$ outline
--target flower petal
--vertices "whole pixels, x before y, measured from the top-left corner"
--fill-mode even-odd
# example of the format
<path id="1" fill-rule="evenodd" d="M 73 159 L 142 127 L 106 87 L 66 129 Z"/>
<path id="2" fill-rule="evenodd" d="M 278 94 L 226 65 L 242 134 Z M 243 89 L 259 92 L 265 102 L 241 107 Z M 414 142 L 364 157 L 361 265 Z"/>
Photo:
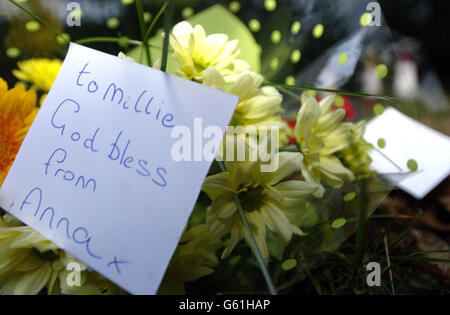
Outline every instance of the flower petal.
<path id="1" fill-rule="evenodd" d="M 232 215 L 237 209 L 236 205 L 233 198 L 232 194 L 225 192 L 214 199 L 211 206 L 212 207 L 212 211 L 216 211 L 218 213 L 217 216 L 220 219 L 225 219 Z"/>
<path id="2" fill-rule="evenodd" d="M 218 70 L 213 67 L 208 67 L 204 73 L 203 84 L 214 88 L 223 90 L 225 88 L 225 84 L 226 84 L 224 79 Z"/>
<path id="3" fill-rule="evenodd" d="M 2 294 L 9 295 L 35 295 L 41 291 L 46 285 L 50 279 L 52 274 L 52 269 L 49 262 L 43 264 L 38 268 L 32 271 L 18 275 L 13 275 L 5 281 L 2 287 Z"/>
<path id="4" fill-rule="evenodd" d="M 286 181 L 279 184 L 275 186 L 275 189 L 285 198 L 297 199 L 301 200 L 317 191 L 319 187 L 319 185 L 315 183 L 297 180 L 289 180 L 291 181 Z"/>
<path id="5" fill-rule="evenodd" d="M 264 260 L 267 261 L 269 257 L 269 252 L 266 241 L 266 231 L 264 219 L 258 211 L 254 211 L 247 214 L 248 221 L 257 229 L 252 228 L 252 232 L 259 250 Z M 254 250 L 248 233 L 242 225 L 241 229 L 243 230 L 242 234 L 249 245 Z"/>
<path id="6" fill-rule="evenodd" d="M 275 184 L 293 173 L 300 164 L 303 158 L 302 154 L 297 152 L 279 152 L 279 163 L 278 167 L 275 172 L 270 173 L 269 180 L 268 184 L 271 185 Z"/>
<path id="7" fill-rule="evenodd" d="M 320 116 L 320 108 L 318 103 L 313 97 L 309 97 L 302 105 L 298 113 L 295 127 L 294 132 L 298 142 L 302 145 L 307 144 L 310 135 L 311 129 L 316 123 Z"/>
<path id="8" fill-rule="evenodd" d="M 231 229 L 231 235 L 230 240 L 228 245 L 223 252 L 221 258 L 224 259 L 228 257 L 237 244 L 242 238 L 242 235 L 241 230 L 239 225 L 234 224 Z"/>
<path id="9" fill-rule="evenodd" d="M 281 234 L 284 239 L 284 240 L 288 241 L 291 239 L 292 235 L 292 231 L 290 225 L 291 225 L 283 211 L 281 210 L 276 206 L 270 203 L 267 203 L 266 208 L 266 215 L 270 218 L 278 233 Z"/>
<path id="10" fill-rule="evenodd" d="M 333 104 L 334 104 L 336 97 L 336 95 L 335 94 L 331 94 L 320 101 L 319 106 L 320 104 L 321 113 L 324 114 L 328 112 Z"/>
<path id="11" fill-rule="evenodd" d="M 233 192 L 233 190 L 230 184 L 228 172 L 224 172 L 216 174 L 206 177 L 205 179 L 202 186 L 202 191 L 203 191 L 208 194 L 208 196 L 212 199 L 216 198 L 217 196 L 221 194 L 225 191 Z"/>

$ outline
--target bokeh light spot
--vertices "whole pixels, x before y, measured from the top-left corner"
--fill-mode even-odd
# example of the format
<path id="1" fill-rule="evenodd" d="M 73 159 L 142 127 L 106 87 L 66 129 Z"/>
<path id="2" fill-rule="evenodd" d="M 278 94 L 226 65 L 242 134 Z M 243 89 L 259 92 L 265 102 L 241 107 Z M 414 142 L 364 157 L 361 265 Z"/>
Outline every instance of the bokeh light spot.
<path id="1" fill-rule="evenodd" d="M 236 13 L 240 10 L 241 6 L 239 2 L 237 1 L 232 1 L 229 5 L 230 12 L 231 11 L 233 12 Z"/>
<path id="2" fill-rule="evenodd" d="M 335 220 L 334 220 L 331 225 L 332 228 L 337 229 L 343 227 L 346 223 L 346 219 L 344 218 L 339 218 Z"/>
<path id="3" fill-rule="evenodd" d="M 277 70 L 277 69 L 279 65 L 279 61 L 278 57 L 274 57 L 270 62 L 270 69 L 273 70 Z"/>
<path id="4" fill-rule="evenodd" d="M 342 65 L 346 64 L 348 60 L 348 54 L 344 52 L 342 53 L 340 53 L 338 57 L 338 63 Z"/>
<path id="5" fill-rule="evenodd" d="M 410 171 L 414 172 L 418 170 L 418 165 L 417 161 L 413 159 L 409 159 L 407 162 L 407 167 L 408 167 Z"/>
<path id="6" fill-rule="evenodd" d="M 285 83 L 288 85 L 295 85 L 295 78 L 292 76 L 288 76 L 287 78 L 286 76 Z"/>
<path id="7" fill-rule="evenodd" d="M 301 58 L 301 54 L 300 50 L 296 49 L 297 50 L 292 51 L 290 58 L 292 63 L 297 63 L 299 62 Z"/>
<path id="8" fill-rule="evenodd" d="M 281 32 L 278 30 L 274 30 L 271 34 L 271 40 L 273 44 L 278 44 L 281 40 Z"/>
<path id="9" fill-rule="evenodd" d="M 187 7 L 183 9 L 181 13 L 183 18 L 188 18 L 194 14 L 194 11 L 192 7 Z"/>
<path id="10" fill-rule="evenodd" d="M 344 104 L 344 98 L 342 96 L 338 95 L 337 94 L 335 101 L 335 105 L 338 107 L 342 107 Z"/>
<path id="11" fill-rule="evenodd" d="M 308 90 L 306 91 L 310 96 L 315 97 L 316 95 L 316 91 L 312 90 Z"/>
<path id="12" fill-rule="evenodd" d="M 387 76 L 388 72 L 388 68 L 387 66 L 383 64 L 380 64 L 376 66 L 376 75 L 380 78 L 385 78 Z"/>
<path id="13" fill-rule="evenodd" d="M 277 5 L 277 4 L 276 0 L 265 0 L 264 5 L 265 9 L 270 12 L 274 11 L 276 9 Z"/>
<path id="14" fill-rule="evenodd" d="M 80 19 L 83 15 L 83 11 L 80 9 L 74 9 L 76 10 L 72 10 L 69 14 L 70 18 L 75 19 Z"/>
<path id="15" fill-rule="evenodd" d="M 371 13 L 367 12 L 364 12 L 360 17 L 360 25 L 364 27 L 368 26 L 370 25 L 372 21 L 372 17 Z"/>
<path id="16" fill-rule="evenodd" d="M 378 147 L 382 149 L 385 148 L 386 144 L 386 143 L 385 139 L 381 138 L 379 139 L 378 139 L 377 143 Z"/>
<path id="17" fill-rule="evenodd" d="M 249 27 L 252 32 L 257 32 L 261 29 L 261 25 L 259 21 L 256 19 L 251 19 L 249 22 Z"/>
<path id="18" fill-rule="evenodd" d="M 33 21 L 30 21 L 25 24 L 25 28 L 30 32 L 34 32 L 38 31 L 41 27 L 40 23 L 36 21 L 32 20 Z"/>
<path id="19" fill-rule="evenodd" d="M 133 4 L 134 0 L 121 0 L 122 4 L 125 5 L 129 5 Z"/>
<path id="20" fill-rule="evenodd" d="M 118 18 L 114 17 L 107 19 L 107 27 L 110 29 L 116 29 L 120 24 L 120 20 Z"/>
<path id="21" fill-rule="evenodd" d="M 149 23 L 150 22 L 152 18 L 152 14 L 149 12 L 144 12 L 143 17 L 144 17 L 144 21 L 147 23 Z"/>
<path id="22" fill-rule="evenodd" d="M 21 52 L 21 50 L 19 48 L 15 47 L 11 47 L 7 49 L 6 52 L 7 57 L 12 58 L 16 58 L 20 56 Z"/>
<path id="23" fill-rule="evenodd" d="M 284 261 L 281 266 L 282 269 L 288 271 L 286 270 L 290 270 L 296 267 L 297 263 L 296 259 L 288 259 Z"/>
<path id="24" fill-rule="evenodd" d="M 295 35 L 298 34 L 301 28 L 301 23 L 298 21 L 297 21 L 293 23 L 291 27 L 291 33 Z"/>
<path id="25" fill-rule="evenodd" d="M 64 45 L 62 44 L 67 44 L 69 43 L 71 38 L 69 34 L 67 33 L 62 33 L 58 35 L 57 35 L 56 39 L 58 43 L 59 44 Z"/>
<path id="26" fill-rule="evenodd" d="M 346 202 L 353 200 L 356 196 L 356 193 L 354 192 L 350 192 L 348 193 L 343 196 L 343 200 Z"/>
<path id="27" fill-rule="evenodd" d="M 320 38 L 323 34 L 324 30 L 324 26 L 322 24 L 318 24 L 313 28 L 313 32 L 312 33 L 315 38 Z"/>
<path id="28" fill-rule="evenodd" d="M 373 109 L 373 113 L 378 116 L 379 115 L 383 114 L 384 110 L 384 106 L 381 104 L 378 103 L 374 105 Z"/>

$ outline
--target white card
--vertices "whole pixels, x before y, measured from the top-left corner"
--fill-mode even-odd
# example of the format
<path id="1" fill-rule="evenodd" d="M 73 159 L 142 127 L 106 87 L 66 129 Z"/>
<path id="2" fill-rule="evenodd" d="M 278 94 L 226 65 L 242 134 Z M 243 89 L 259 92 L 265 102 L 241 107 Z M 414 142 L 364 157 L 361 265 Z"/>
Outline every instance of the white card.
<path id="1" fill-rule="evenodd" d="M 129 292 L 136 294 L 155 294 L 200 191 L 201 186 L 212 160 L 174 162 L 171 155 L 171 146 L 178 141 L 170 136 L 174 126 L 186 126 L 193 136 L 199 132 L 194 125 L 194 118 L 202 118 L 203 128 L 216 125 L 222 133 L 231 118 L 238 100 L 236 96 L 82 46 L 71 44 L 62 68 L 32 126 L 0 191 L 0 206 Z M 221 136 L 211 140 L 203 139 L 200 129 L 200 142 L 214 143 L 214 149 L 220 144 Z"/>
<path id="2" fill-rule="evenodd" d="M 396 183 L 398 187 L 407 192 L 416 198 L 421 199 L 426 195 L 444 179 L 450 174 L 450 138 L 412 119 L 393 108 L 387 108 L 382 115 L 378 116 L 370 121 L 367 125 L 365 136 L 366 140 L 374 145 L 379 151 L 373 150 L 370 155 L 373 160 L 371 167 L 379 173 L 384 174 L 394 182 L 400 179 L 400 182 Z M 418 168 L 417 172 L 411 173 L 407 165 L 408 160 L 413 159 L 418 163 Z M 386 144 L 384 148 L 378 148 L 377 141 L 381 138 L 385 140 Z"/>

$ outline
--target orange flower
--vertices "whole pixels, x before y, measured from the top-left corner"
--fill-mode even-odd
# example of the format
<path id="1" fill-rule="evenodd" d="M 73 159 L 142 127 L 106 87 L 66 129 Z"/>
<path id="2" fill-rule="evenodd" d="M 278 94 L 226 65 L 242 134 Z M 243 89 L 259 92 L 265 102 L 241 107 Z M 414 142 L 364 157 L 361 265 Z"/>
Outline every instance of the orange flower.
<path id="1" fill-rule="evenodd" d="M 0 185 L 2 184 L 14 160 L 23 140 L 37 113 L 38 109 L 36 108 L 37 100 L 36 92 L 32 89 L 27 91 L 20 85 L 8 90 L 8 84 L 0 77 Z"/>

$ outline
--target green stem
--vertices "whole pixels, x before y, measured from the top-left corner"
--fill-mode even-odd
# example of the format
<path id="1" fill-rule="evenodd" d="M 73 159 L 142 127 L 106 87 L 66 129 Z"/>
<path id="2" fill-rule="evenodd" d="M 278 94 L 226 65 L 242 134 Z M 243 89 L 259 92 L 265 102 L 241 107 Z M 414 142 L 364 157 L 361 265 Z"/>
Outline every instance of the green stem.
<path id="1" fill-rule="evenodd" d="M 356 258 L 354 262 L 354 269 L 349 282 L 353 281 L 363 261 L 364 255 L 366 248 L 365 243 L 366 245 L 366 235 L 367 213 L 368 203 L 367 188 L 367 184 L 366 180 L 361 180 L 360 201 L 360 209 L 359 214 L 358 225 L 356 235 L 356 243 L 357 253 Z"/>
<path id="2" fill-rule="evenodd" d="M 136 0 L 136 5 L 137 13 L 139 21 L 140 28 L 142 39 L 143 44 L 146 57 L 147 64 L 150 68 L 151 66 L 151 59 L 149 46 L 147 36 L 146 38 L 145 23 L 143 13 L 143 8 L 142 1 L 140 0 Z"/>
<path id="3" fill-rule="evenodd" d="M 166 2 L 168 7 L 164 15 L 164 35 L 163 48 L 161 65 L 161 69 L 164 73 L 166 71 L 167 65 L 168 54 L 169 46 L 169 40 L 173 15 L 173 0 L 169 0 Z"/>
<path id="4" fill-rule="evenodd" d="M 90 37 L 81 39 L 75 41 L 75 43 L 79 44 L 83 44 L 99 42 L 114 42 L 119 43 L 124 40 L 123 38 L 109 37 Z M 126 39 L 127 43 L 132 45 L 139 46 L 143 44 L 141 41 L 129 39 Z M 149 44 L 150 47 L 158 49 L 162 49 L 162 47 L 155 45 Z"/>
<path id="5" fill-rule="evenodd" d="M 344 95 L 362 97 L 368 97 L 372 98 L 381 99 L 389 102 L 393 102 L 395 99 L 391 97 L 376 95 L 365 93 L 349 91 L 342 90 L 336 89 L 332 89 L 318 88 L 310 86 L 298 85 L 291 85 L 285 84 L 266 81 L 265 81 L 263 85 L 267 86 L 271 86 L 279 88 L 298 90 L 312 90 L 322 92 L 326 92 Z"/>
<path id="6" fill-rule="evenodd" d="M 447 249 L 443 250 L 428 250 L 416 252 L 409 255 L 409 257 L 412 257 L 426 254 L 431 253 L 450 253 L 450 249 Z"/>
<path id="7" fill-rule="evenodd" d="M 80 44 L 84 44 L 96 42 L 115 42 L 119 43 L 124 40 L 123 38 L 111 37 L 90 37 L 81 39 L 75 41 L 75 43 Z M 142 42 L 140 41 L 128 39 L 126 39 L 127 43 L 132 45 L 136 45 L 137 46 L 142 45 Z"/>
<path id="8" fill-rule="evenodd" d="M 293 144 L 291 145 L 290 145 L 282 147 L 279 148 L 280 152 L 301 152 L 300 148 L 299 148 L 298 144 Z"/>
<path id="9" fill-rule="evenodd" d="M 374 146 L 373 147 L 372 149 L 379 153 L 380 154 L 392 164 L 401 172 L 403 172 L 403 169 L 391 159 L 385 154 L 380 150 Z"/>
<path id="10" fill-rule="evenodd" d="M 389 247 L 391 248 L 395 248 L 408 233 L 413 228 L 420 218 L 422 213 L 420 212 L 421 213 L 417 214 L 413 221 L 409 224 L 405 230 L 396 237 L 392 243 L 389 243 Z"/>
<path id="11" fill-rule="evenodd" d="M 323 291 L 322 288 L 317 280 L 313 275 L 310 270 L 308 266 L 308 262 L 307 262 L 305 257 L 303 253 L 300 253 L 301 257 L 304 262 L 305 270 L 313 285 L 318 295 L 323 295 Z"/>
<path id="12" fill-rule="evenodd" d="M 245 227 L 249 235 L 252 247 L 254 248 L 254 253 L 256 257 L 270 293 L 273 295 L 277 295 L 276 291 L 273 284 L 269 273 L 255 239 L 251 230 L 247 219 L 241 203 L 238 196 L 235 194 L 233 194 L 234 200 L 239 211 Z M 225 165 L 223 161 L 217 161 L 222 171 L 225 172 L 227 171 Z"/>
<path id="13" fill-rule="evenodd" d="M 167 8 L 168 2 L 165 2 L 164 4 L 159 11 L 152 21 L 152 22 L 147 30 L 145 35 L 146 35 L 147 39 L 150 35 L 152 30 L 162 14 L 165 10 Z"/>
<path id="14" fill-rule="evenodd" d="M 295 99 L 300 101 L 301 100 L 300 96 L 292 92 L 286 88 L 282 87 L 277 87 L 279 90 L 280 91 L 285 94 Z"/>
<path id="15" fill-rule="evenodd" d="M 60 38 L 68 44 L 69 43 L 62 34 L 62 33 L 55 28 L 49 24 L 42 18 L 33 12 L 24 7 L 14 0 L 9 0 L 9 2 L 10 2 L 25 12 L 39 22 L 48 28 L 57 35 L 61 37 Z"/>

